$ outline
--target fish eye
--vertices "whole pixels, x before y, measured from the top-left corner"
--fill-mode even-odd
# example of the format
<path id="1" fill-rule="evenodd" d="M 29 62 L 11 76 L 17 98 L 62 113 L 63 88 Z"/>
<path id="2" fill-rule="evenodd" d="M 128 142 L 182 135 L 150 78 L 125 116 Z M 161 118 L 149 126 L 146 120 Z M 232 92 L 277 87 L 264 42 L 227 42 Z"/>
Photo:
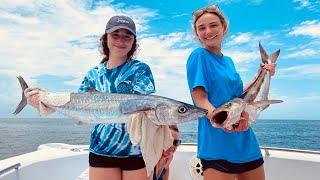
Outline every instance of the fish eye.
<path id="1" fill-rule="evenodd" d="M 231 103 L 226 104 L 224 106 L 225 108 L 229 108 L 231 105 Z"/>
<path id="2" fill-rule="evenodd" d="M 185 106 L 181 106 L 178 108 L 178 112 L 181 113 L 186 113 L 187 112 L 187 108 Z"/>

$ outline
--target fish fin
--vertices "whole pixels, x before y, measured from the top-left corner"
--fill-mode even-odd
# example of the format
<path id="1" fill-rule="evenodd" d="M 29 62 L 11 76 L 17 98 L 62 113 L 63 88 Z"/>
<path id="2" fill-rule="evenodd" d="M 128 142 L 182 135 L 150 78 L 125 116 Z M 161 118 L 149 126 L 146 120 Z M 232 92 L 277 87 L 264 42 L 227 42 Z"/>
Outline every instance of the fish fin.
<path id="1" fill-rule="evenodd" d="M 261 101 L 260 101 L 249 103 L 249 106 L 254 109 L 256 110 L 260 110 L 261 111 L 265 109 L 271 104 L 281 103 L 284 101 L 280 100 L 263 100 Z"/>
<path id="2" fill-rule="evenodd" d="M 260 113 L 260 112 L 267 108 L 270 104 L 280 103 L 284 101 L 280 100 L 263 100 L 261 101 L 260 101 L 249 103 L 245 110 L 249 115 L 249 122 L 251 123 L 255 122 L 255 121 L 258 117 Z"/>
<path id="3" fill-rule="evenodd" d="M 261 57 L 262 63 L 267 64 L 268 62 L 269 55 L 268 57 L 268 55 L 264 49 L 260 41 L 259 42 L 259 48 Z"/>
<path id="4" fill-rule="evenodd" d="M 280 49 L 278 49 L 278 50 L 270 55 L 270 59 L 271 63 L 275 63 L 280 53 Z"/>
<path id="5" fill-rule="evenodd" d="M 28 86 L 24 79 L 20 76 L 17 77 L 17 78 L 19 81 L 22 91 L 22 98 L 19 104 L 16 109 L 13 113 L 15 115 L 17 115 L 27 104 L 27 99 L 25 95 L 24 94 L 25 89 L 29 87 Z"/>

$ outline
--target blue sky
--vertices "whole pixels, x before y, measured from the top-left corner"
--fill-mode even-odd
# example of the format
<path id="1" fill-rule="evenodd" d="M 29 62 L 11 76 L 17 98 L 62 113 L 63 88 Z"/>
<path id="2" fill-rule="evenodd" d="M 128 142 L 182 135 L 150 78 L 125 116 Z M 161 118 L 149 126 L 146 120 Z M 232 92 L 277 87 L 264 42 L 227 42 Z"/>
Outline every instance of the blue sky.
<path id="1" fill-rule="evenodd" d="M 237 0 L 233 1 L 223 0 L 214 1 L 204 0 L 191 1 L 165 0 L 150 1 L 140 0 L 111 1 L 93 0 L 3 0 L 0 4 L 0 89 L 0 118 L 10 117 L 21 97 L 20 87 L 15 77 L 19 74 L 23 76 L 31 86 L 39 86 L 51 92 L 76 92 L 83 77 L 89 68 L 99 63 L 101 56 L 98 50 L 98 41 L 103 32 L 107 20 L 113 15 L 120 14 L 131 16 L 137 24 L 139 50 L 136 58 L 149 64 L 153 72 L 156 83 L 157 94 L 164 96 L 191 103 L 186 81 L 185 65 L 187 57 L 193 49 L 199 46 L 191 29 L 191 15 L 192 11 L 212 3 L 218 3 L 230 22 L 230 31 L 223 44 L 223 53 L 233 58 L 245 84 L 255 76 L 260 60 L 258 49 L 258 44 L 260 40 L 269 54 L 280 48 L 281 52 L 278 62 L 276 75 L 272 79 L 269 99 L 282 99 L 284 103 L 271 106 L 261 114 L 260 118 L 269 119 L 320 119 L 320 1 L 312 0 L 267 0 Z M 28 106 L 18 117 L 37 117 L 36 111 Z"/>

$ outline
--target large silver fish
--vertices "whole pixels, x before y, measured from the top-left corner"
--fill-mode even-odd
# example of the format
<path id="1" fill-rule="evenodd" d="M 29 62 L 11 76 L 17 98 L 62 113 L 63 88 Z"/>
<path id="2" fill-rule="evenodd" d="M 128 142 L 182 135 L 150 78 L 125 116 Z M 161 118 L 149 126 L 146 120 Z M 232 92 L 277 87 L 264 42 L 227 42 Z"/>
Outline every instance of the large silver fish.
<path id="1" fill-rule="evenodd" d="M 239 98 L 235 98 L 214 110 L 212 117 L 210 121 L 214 127 L 223 128 L 230 130 L 237 124 L 240 118 L 242 112 L 244 111 L 248 112 L 249 116 L 249 124 L 255 121 L 259 115 L 261 111 L 265 109 L 271 104 L 277 103 L 281 103 L 281 100 L 268 100 L 269 89 L 270 85 L 271 74 L 267 69 L 259 68 L 257 75 L 253 80 L 247 87 Z M 259 42 L 260 56 L 261 54 L 262 63 L 266 64 L 275 63 L 280 53 L 280 49 L 270 55 L 269 56 Z"/>
<path id="2" fill-rule="evenodd" d="M 200 117 L 207 115 L 207 110 L 185 103 L 164 97 L 152 95 L 122 94 L 110 93 L 90 92 L 92 93 L 48 93 L 43 97 L 41 98 L 41 102 L 44 106 L 49 107 L 58 112 L 70 118 L 78 121 L 78 123 L 124 123 L 138 113 L 143 112 L 146 114 L 149 120 L 158 125 L 171 125 L 196 120 Z M 18 114 L 27 104 L 27 99 L 23 92 L 28 86 L 24 79 L 20 76 L 18 77 L 22 90 L 22 99 L 20 103 L 13 114 Z"/>

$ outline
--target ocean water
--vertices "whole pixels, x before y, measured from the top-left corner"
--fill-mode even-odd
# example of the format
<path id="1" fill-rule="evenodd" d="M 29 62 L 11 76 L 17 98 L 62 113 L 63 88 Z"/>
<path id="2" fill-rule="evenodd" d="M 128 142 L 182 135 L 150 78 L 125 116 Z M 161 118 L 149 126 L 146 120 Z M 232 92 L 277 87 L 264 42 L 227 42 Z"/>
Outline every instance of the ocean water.
<path id="1" fill-rule="evenodd" d="M 0 160 L 29 152 L 35 151 L 39 145 L 47 143 L 87 144 L 89 143 L 90 132 L 93 126 L 94 125 L 75 125 L 73 120 L 65 119 L 48 119 L 44 118 L 34 119 L 28 119 L 24 118 L 20 119 L 16 118 L 12 119 L 0 119 Z M 261 146 L 275 147 L 299 149 L 320 151 L 320 120 L 259 120 L 252 125 Z M 185 143 L 197 143 L 197 121 L 192 122 L 179 125 L 179 128 L 181 132 L 181 140 Z"/>

